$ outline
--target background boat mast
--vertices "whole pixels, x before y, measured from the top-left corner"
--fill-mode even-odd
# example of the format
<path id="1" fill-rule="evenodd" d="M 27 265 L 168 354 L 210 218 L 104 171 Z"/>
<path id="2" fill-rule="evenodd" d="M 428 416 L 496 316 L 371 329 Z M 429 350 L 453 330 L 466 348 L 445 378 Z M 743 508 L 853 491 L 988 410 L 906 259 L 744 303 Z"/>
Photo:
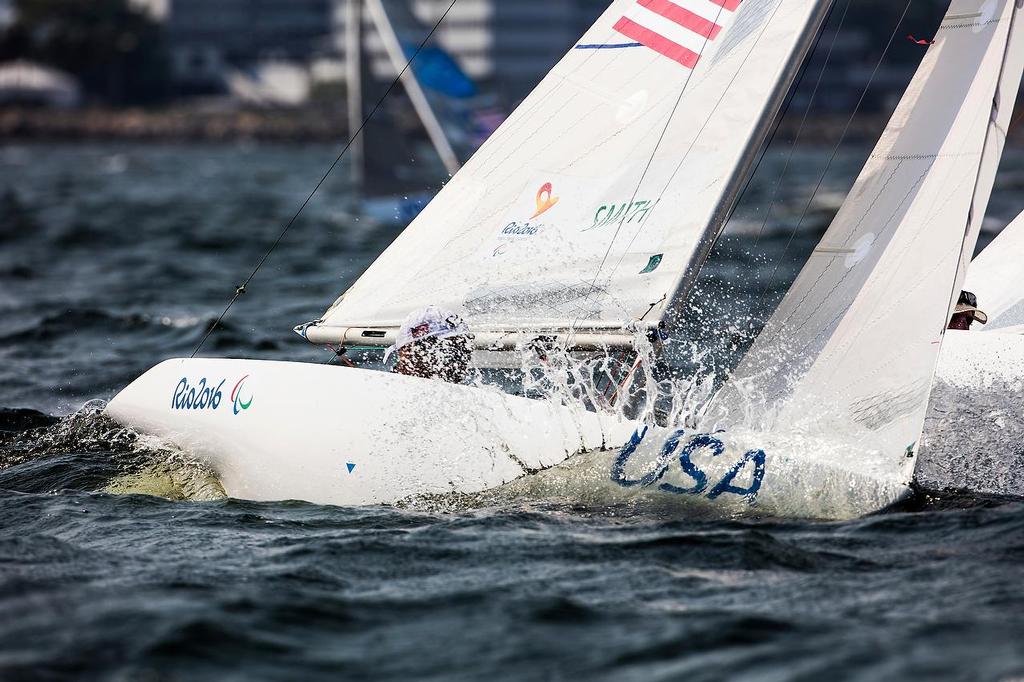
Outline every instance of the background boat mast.
<path id="1" fill-rule="evenodd" d="M 365 178 L 365 137 L 357 132 L 364 115 L 362 101 L 362 0 L 348 0 L 346 7 L 345 26 L 347 102 L 347 111 L 351 145 L 349 151 L 351 157 L 350 170 L 351 182 L 355 191 L 361 195 Z"/>
<path id="2" fill-rule="evenodd" d="M 414 73 L 408 62 L 408 58 L 380 0 L 366 0 L 366 7 L 373 23 L 381 38 L 389 59 L 395 71 L 400 74 L 403 85 L 418 116 L 423 124 L 430 139 L 450 175 L 454 175 L 461 166 L 457 156 Z"/>

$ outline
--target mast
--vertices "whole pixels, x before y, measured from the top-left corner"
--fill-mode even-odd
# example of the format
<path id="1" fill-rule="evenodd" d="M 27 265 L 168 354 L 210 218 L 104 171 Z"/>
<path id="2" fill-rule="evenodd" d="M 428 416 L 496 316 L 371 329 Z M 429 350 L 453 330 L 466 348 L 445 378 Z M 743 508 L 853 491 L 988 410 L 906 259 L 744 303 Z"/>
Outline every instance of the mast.
<path id="1" fill-rule="evenodd" d="M 432 143 L 449 173 L 453 175 L 459 170 L 461 164 L 413 71 L 404 53 L 398 37 L 380 0 L 366 0 L 368 12 L 381 38 L 395 72 L 401 74 L 402 82 L 417 114 L 423 124 Z"/>
<path id="2" fill-rule="evenodd" d="M 763 143 L 749 145 L 727 181 L 727 189 L 723 194 L 704 233 L 675 289 L 668 297 L 668 304 L 662 317 L 672 322 L 680 315 L 697 279 L 713 248 L 735 209 L 742 191 L 749 179 L 757 159 L 793 88 L 797 77 L 819 36 L 835 0 L 819 5 L 812 20 L 813 29 L 805 32 L 785 67 L 785 76 L 776 82 L 770 103 L 757 123 L 756 134 Z"/>
<path id="3" fill-rule="evenodd" d="M 345 7 L 345 19 L 347 106 L 351 146 L 349 152 L 351 158 L 350 173 L 351 182 L 357 193 L 362 193 L 365 177 L 365 137 L 357 132 L 363 117 L 362 97 L 362 0 L 347 0 Z"/>

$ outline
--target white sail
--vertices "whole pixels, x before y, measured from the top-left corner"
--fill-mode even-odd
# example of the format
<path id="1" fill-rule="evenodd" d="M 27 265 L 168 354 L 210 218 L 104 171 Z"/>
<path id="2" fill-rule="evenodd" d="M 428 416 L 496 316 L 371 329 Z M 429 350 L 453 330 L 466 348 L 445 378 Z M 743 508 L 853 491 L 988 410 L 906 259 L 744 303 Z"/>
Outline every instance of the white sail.
<path id="1" fill-rule="evenodd" d="M 717 419 L 736 420 L 741 411 L 757 432 L 803 434 L 808 442 L 845 444 L 816 453 L 836 465 L 908 482 L 942 337 L 959 284 L 962 254 L 972 253 L 991 190 L 1024 64 L 1024 36 L 1013 0 L 954 0 L 904 98 L 832 225 L 710 412 Z M 770 406 L 766 413 L 750 412 L 754 403 Z"/>
<path id="2" fill-rule="evenodd" d="M 1003 330 L 1024 325 L 1024 256 L 1024 214 L 1021 214 L 996 237 L 971 264 L 964 287 L 978 296 L 979 306 L 989 317 L 989 323 L 983 327 L 976 325 L 975 329 L 984 331 Z"/>
<path id="3" fill-rule="evenodd" d="M 401 236 L 307 334 L 312 341 L 342 341 L 348 327 L 396 327 L 412 309 L 433 304 L 463 311 L 478 329 L 616 328 L 636 319 L 658 320 L 711 231 L 719 230 L 829 6 L 829 0 L 617 0 Z"/>

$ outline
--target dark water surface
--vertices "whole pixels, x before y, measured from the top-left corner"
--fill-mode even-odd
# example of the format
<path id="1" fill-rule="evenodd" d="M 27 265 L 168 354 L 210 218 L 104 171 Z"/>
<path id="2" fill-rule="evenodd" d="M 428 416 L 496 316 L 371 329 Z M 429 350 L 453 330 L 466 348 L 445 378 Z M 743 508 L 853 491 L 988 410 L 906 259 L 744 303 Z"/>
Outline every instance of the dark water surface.
<path id="1" fill-rule="evenodd" d="M 111 424 L 97 414 L 100 403 L 161 359 L 188 354 L 335 154 L 325 148 L 71 146 L 33 145 L 0 150 L 0 680 L 504 679 L 711 680 L 1024 680 L 1024 504 L 919 501 L 914 508 L 847 523 L 710 521 L 670 518 L 647 508 L 528 503 L 446 514 L 388 508 L 344 509 L 293 503 L 259 504 L 223 499 L 214 476 L 192 461 Z M 393 238 L 396 230 L 361 219 L 340 178 L 333 179 L 204 351 L 212 355 L 323 361 L 326 355 L 290 333 L 294 324 L 316 318 Z M 790 257 L 776 267 L 828 150 L 800 150 L 771 219 L 763 222 L 757 201 L 771 194 L 771 159 L 764 167 L 770 184 L 755 184 L 710 267 L 707 290 L 747 269 L 778 290 L 800 265 Z M 845 151 L 792 248 L 806 252 L 836 207 L 865 153 Z M 1005 163 L 987 226 L 990 236 L 1018 212 L 1024 156 L 1014 151 Z M 743 246 L 764 222 L 763 254 L 751 259 Z"/>

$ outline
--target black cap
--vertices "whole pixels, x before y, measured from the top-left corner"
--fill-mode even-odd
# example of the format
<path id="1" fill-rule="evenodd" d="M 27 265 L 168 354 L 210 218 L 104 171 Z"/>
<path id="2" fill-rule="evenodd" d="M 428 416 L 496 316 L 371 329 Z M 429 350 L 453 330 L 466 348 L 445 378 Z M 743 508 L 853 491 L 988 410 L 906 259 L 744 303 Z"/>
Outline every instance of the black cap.
<path id="1" fill-rule="evenodd" d="M 977 307 L 977 298 L 975 294 L 971 292 L 962 290 L 958 301 L 958 305 L 966 305 L 975 308 Z"/>

